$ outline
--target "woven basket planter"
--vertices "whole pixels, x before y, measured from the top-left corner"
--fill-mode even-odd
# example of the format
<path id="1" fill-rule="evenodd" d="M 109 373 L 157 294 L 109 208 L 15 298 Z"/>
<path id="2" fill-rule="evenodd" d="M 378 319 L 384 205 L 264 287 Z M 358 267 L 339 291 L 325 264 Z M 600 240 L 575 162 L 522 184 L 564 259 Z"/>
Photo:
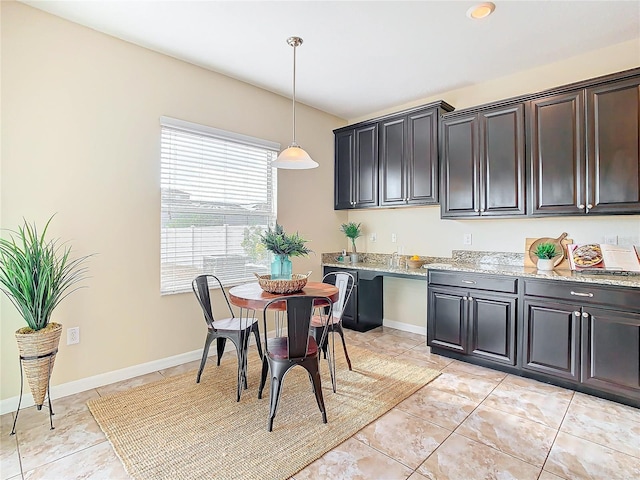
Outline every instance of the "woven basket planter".
<path id="1" fill-rule="evenodd" d="M 24 334 L 18 332 L 17 330 L 15 334 L 20 356 L 23 358 L 22 364 L 29 387 L 38 410 L 42 408 L 54 363 L 56 357 L 56 353 L 50 356 L 43 356 L 48 354 L 57 350 L 62 330 L 62 325 L 51 322 L 49 328 L 30 333 Z M 32 358 L 34 357 L 42 357 L 44 358 Z"/>

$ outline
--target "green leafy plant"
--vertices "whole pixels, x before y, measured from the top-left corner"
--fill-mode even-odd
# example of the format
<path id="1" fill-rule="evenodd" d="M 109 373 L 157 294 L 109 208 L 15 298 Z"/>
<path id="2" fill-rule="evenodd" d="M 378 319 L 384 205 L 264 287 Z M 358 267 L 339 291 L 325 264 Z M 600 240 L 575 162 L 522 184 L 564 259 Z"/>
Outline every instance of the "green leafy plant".
<path id="1" fill-rule="evenodd" d="M 362 235 L 361 228 L 361 223 L 356 224 L 355 222 L 349 222 L 341 225 L 340 230 L 344 233 L 347 238 L 351 239 L 352 245 L 352 252 L 357 253 L 355 241 L 358 238 Z"/>
<path id="2" fill-rule="evenodd" d="M 296 256 L 305 256 L 313 251 L 305 246 L 308 241 L 302 238 L 298 233 L 287 235 L 284 231 L 283 227 L 276 222 L 275 229 L 268 228 L 268 230 L 260 235 L 260 242 L 268 250 L 277 255 Z"/>
<path id="3" fill-rule="evenodd" d="M 19 330 L 20 334 L 43 329 L 49 324 L 51 315 L 55 307 L 68 295 L 79 288 L 76 285 L 85 278 L 87 270 L 82 263 L 91 255 L 71 259 L 71 247 L 60 243 L 60 239 L 48 240 L 44 239 L 53 215 L 47 222 L 40 236 L 35 224 L 24 223 L 17 231 L 10 231 L 10 239 L 0 239 L 0 288 L 7 296 L 18 310 L 28 326 Z"/>
<path id="4" fill-rule="evenodd" d="M 555 244 L 551 243 L 540 243 L 536 248 L 534 254 L 540 259 L 550 259 L 554 258 L 557 254 L 556 248 Z"/>

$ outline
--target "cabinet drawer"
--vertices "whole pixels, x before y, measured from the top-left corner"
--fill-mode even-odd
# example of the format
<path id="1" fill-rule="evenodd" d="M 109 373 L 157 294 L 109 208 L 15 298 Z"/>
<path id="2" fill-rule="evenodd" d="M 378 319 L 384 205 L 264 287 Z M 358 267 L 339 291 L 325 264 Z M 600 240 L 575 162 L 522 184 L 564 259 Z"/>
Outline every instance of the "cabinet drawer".
<path id="1" fill-rule="evenodd" d="M 544 297 L 560 299 L 582 304 L 591 304 L 595 303 L 603 305 L 611 305 L 621 309 L 635 311 L 640 310 L 640 289 L 611 287 L 598 285 L 597 286 L 589 283 L 578 283 L 559 281 L 549 281 L 524 279 L 524 294 L 528 296 Z"/>
<path id="2" fill-rule="evenodd" d="M 438 285 L 454 287 L 463 287 L 467 289 L 482 290 L 487 290 L 506 293 L 517 293 L 517 283 L 518 279 L 514 277 L 503 277 L 496 275 L 483 275 L 472 273 L 454 272 L 433 270 L 428 272 L 429 285 Z"/>
<path id="3" fill-rule="evenodd" d="M 324 272 L 323 274 L 325 275 L 331 272 L 341 272 L 350 273 L 354 278 L 354 280 L 357 286 L 358 280 L 358 271 L 359 270 L 336 267 L 324 267 Z"/>

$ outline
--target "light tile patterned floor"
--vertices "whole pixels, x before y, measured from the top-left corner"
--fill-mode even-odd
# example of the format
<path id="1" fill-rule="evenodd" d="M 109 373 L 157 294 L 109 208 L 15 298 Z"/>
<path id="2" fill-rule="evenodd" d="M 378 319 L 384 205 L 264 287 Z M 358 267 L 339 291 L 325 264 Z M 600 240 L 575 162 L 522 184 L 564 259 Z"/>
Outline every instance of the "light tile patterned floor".
<path id="1" fill-rule="evenodd" d="M 380 328 L 366 333 L 346 331 L 348 344 L 369 348 L 391 356 L 402 355 L 417 364 L 441 370 L 441 376 L 295 476 L 295 480 L 315 479 L 418 480 L 530 479 L 534 480 L 587 479 L 627 480 L 640 479 L 640 410 L 583 394 L 431 354 L 423 336 L 386 328 Z M 54 401 L 56 430 L 48 430 L 48 413 L 30 408 L 20 412 L 16 436 L 9 436 L 14 414 L 0 416 L 0 479 L 95 479 L 116 480 L 128 478 L 125 471 L 86 407 L 86 400 L 197 368 L 198 362 L 186 364 Z M 235 361 L 235 355 L 226 355 L 225 361 Z"/>

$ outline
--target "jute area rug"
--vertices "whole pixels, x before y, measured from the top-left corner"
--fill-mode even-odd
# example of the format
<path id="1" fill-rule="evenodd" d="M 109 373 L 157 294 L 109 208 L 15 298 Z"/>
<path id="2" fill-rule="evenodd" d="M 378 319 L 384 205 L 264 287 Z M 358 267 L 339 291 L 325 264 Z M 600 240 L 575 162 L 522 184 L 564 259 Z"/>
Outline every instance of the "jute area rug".
<path id="1" fill-rule="evenodd" d="M 354 371 L 348 371 L 342 351 L 337 349 L 337 393 L 333 393 L 326 361 L 321 362 L 321 371 L 328 424 L 323 424 L 307 373 L 302 367 L 294 367 L 284 378 L 280 402 L 271 433 L 266 430 L 269 408 L 269 379 L 261 400 L 256 399 L 260 375 L 260 360 L 255 352 L 249 358 L 249 389 L 244 391 L 240 403 L 235 402 L 237 371 L 234 353 L 227 352 L 220 367 L 216 367 L 214 357 L 209 359 L 199 385 L 195 383 L 196 371 L 176 376 L 87 402 L 89 408 L 130 475 L 135 479 L 254 479 L 258 480 L 287 479 L 347 439 L 438 376 L 439 372 L 410 364 L 399 359 L 381 356 L 365 349 L 349 346 Z"/>

